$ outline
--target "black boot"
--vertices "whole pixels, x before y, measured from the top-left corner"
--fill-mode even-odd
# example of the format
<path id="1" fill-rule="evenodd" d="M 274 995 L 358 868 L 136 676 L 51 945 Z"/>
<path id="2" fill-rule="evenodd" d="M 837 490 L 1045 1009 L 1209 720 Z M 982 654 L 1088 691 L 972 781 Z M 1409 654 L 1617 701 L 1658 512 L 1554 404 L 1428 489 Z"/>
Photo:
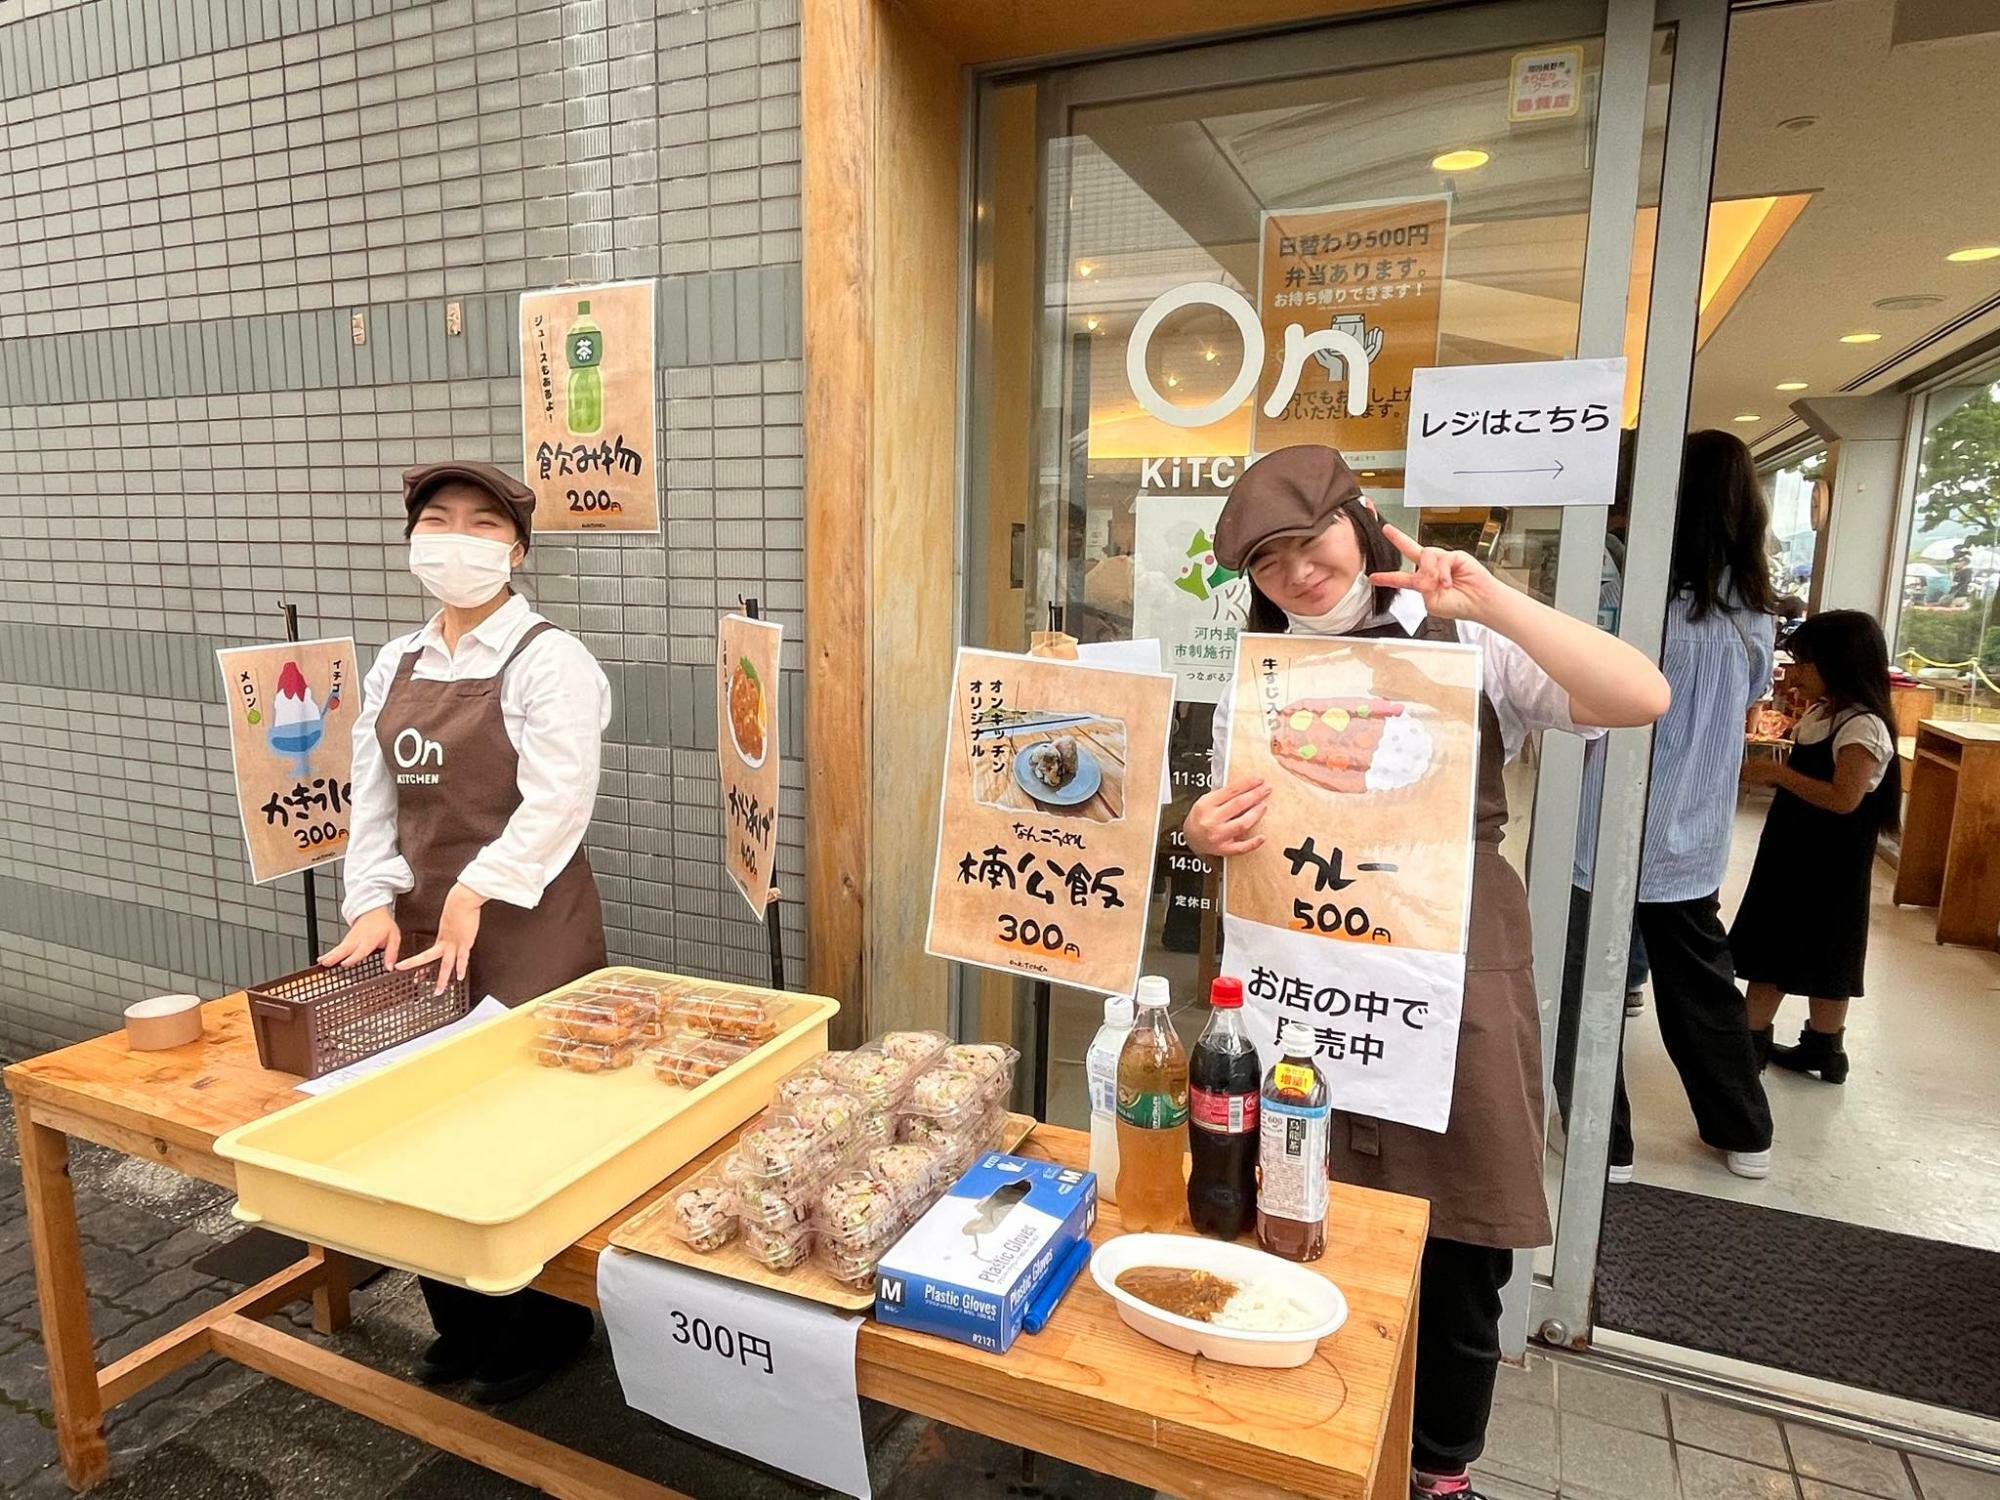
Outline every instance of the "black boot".
<path id="1" fill-rule="evenodd" d="M 1770 1062 L 1787 1070 L 1806 1073 L 1817 1073 L 1822 1081 L 1832 1084 L 1843 1084 L 1849 1073 L 1849 1060 L 1843 1049 L 1844 1028 L 1830 1033 L 1817 1031 L 1808 1026 L 1802 1029 L 1798 1044 L 1790 1048 L 1774 1046 L 1770 1050 Z"/>

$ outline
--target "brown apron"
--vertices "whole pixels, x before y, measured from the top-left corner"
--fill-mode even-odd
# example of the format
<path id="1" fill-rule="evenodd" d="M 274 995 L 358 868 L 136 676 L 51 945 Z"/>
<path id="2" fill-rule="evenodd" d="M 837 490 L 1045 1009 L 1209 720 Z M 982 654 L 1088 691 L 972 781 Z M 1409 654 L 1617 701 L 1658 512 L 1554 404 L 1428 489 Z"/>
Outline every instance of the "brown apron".
<path id="1" fill-rule="evenodd" d="M 518 755 L 506 732 L 500 692 L 505 674 L 526 647 L 553 624 L 544 619 L 529 628 L 492 678 L 430 681 L 412 675 L 423 648 L 405 653 L 377 718 L 377 740 L 396 787 L 398 848 L 414 874 L 414 889 L 396 898 L 395 913 L 406 957 L 433 943 L 445 900 L 466 865 L 501 833 L 522 800 L 517 781 Z M 606 943 L 598 891 L 581 845 L 531 909 L 492 899 L 483 905 L 468 974 L 468 991 L 475 1002 L 490 994 L 513 1007 L 607 964 Z"/>
<path id="2" fill-rule="evenodd" d="M 1542 1176 L 1543 1153 L 1540 1020 L 1533 974 L 1530 917 L 1523 882 L 1498 851 L 1507 818 L 1502 733 L 1491 700 L 1482 692 L 1479 716 L 1476 825 L 1465 986 L 1450 1117 L 1443 1134 L 1399 1123 L 1336 1112 L 1330 1151 L 1330 1173 L 1336 1180 L 1429 1199 L 1432 1235 L 1488 1247 L 1532 1249 L 1553 1239 Z M 1452 623 L 1428 618 L 1416 634 L 1427 639 L 1457 639 Z M 1401 626 L 1386 624 L 1349 632 L 1357 636 L 1400 635 Z"/>

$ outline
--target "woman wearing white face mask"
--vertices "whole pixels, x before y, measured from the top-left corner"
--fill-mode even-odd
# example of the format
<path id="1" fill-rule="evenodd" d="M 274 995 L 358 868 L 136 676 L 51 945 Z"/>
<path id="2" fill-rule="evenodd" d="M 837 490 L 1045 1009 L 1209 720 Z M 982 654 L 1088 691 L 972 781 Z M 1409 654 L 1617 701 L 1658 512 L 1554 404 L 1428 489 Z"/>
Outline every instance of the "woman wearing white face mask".
<path id="1" fill-rule="evenodd" d="M 344 938 L 320 963 L 350 966 L 380 950 L 385 963 L 406 969 L 439 960 L 439 988 L 455 975 L 467 978 L 470 995 L 519 1005 L 607 963 L 599 894 L 581 843 L 591 817 L 599 775 L 600 739 L 609 717 L 609 683 L 586 647 L 532 611 L 509 583 L 531 540 L 534 496 L 524 484 L 486 463 L 451 462 L 414 467 L 403 474 L 411 570 L 443 607 L 423 628 L 388 642 L 368 675 L 355 731 Z M 417 1370 L 426 1384 L 476 1375 L 475 1397 L 492 1403 L 524 1394 L 583 1348 L 593 1327 L 590 1311 L 531 1290 L 495 1299 L 425 1279 L 421 1286 L 439 1334 Z"/>

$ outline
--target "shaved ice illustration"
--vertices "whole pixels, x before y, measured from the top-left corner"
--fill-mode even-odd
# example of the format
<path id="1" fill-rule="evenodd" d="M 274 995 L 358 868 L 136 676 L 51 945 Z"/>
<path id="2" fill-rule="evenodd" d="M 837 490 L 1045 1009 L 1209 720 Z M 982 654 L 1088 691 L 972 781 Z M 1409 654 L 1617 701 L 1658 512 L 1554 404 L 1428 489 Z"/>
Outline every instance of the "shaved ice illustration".
<path id="1" fill-rule="evenodd" d="M 1205 529 L 1197 527 L 1187 549 L 1187 559 L 1174 586 L 1205 602 L 1214 591 L 1240 576 L 1239 572 L 1220 564 L 1215 555 L 1213 543 Z"/>
<path id="2" fill-rule="evenodd" d="M 280 671 L 275 698 L 272 703 L 268 742 L 275 754 L 293 757 L 293 775 L 302 778 L 308 774 L 310 753 L 321 741 L 324 731 L 324 715 L 296 662 L 287 660 Z"/>

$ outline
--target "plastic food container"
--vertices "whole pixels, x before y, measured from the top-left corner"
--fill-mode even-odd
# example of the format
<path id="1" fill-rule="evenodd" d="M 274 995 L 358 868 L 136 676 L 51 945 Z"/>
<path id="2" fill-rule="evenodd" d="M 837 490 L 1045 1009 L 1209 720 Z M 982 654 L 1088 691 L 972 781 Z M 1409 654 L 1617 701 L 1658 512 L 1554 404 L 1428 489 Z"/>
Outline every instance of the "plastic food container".
<path id="1" fill-rule="evenodd" d="M 834 1279 L 845 1285 L 866 1286 L 873 1282 L 881 1258 L 896 1243 L 899 1236 L 892 1235 L 878 1243 L 859 1247 L 848 1246 L 820 1240 L 816 1255 L 820 1263 Z"/>
<path id="2" fill-rule="evenodd" d="M 863 1169 L 892 1189 L 901 1192 L 915 1204 L 942 1187 L 943 1156 L 934 1147 L 916 1143 L 878 1145 L 864 1152 L 861 1163 Z"/>
<path id="3" fill-rule="evenodd" d="M 860 1099 L 846 1091 L 832 1090 L 808 1095 L 780 1108 L 774 1106 L 774 1115 L 802 1126 L 820 1136 L 829 1153 L 844 1151 L 854 1144 L 862 1121 L 867 1113 Z"/>
<path id="4" fill-rule="evenodd" d="M 1018 1050 L 1009 1045 L 994 1043 L 967 1043 L 948 1046 L 938 1059 L 941 1065 L 970 1073 L 977 1077 L 996 1095 L 1003 1095 L 1011 1090 L 1014 1070 L 1019 1057 Z"/>
<path id="5" fill-rule="evenodd" d="M 924 1116 L 935 1120 L 949 1130 L 969 1125 L 981 1118 L 990 1107 L 993 1095 L 989 1086 L 973 1073 L 945 1067 L 929 1069 L 915 1078 L 907 1096 L 897 1108 L 901 1114 Z"/>
<path id="6" fill-rule="evenodd" d="M 811 1224 L 800 1224 L 784 1228 L 771 1228 L 745 1217 L 742 1221 L 742 1231 L 745 1248 L 766 1267 L 775 1271 L 792 1269 L 804 1263 L 812 1253 L 815 1237 Z"/>
<path id="7" fill-rule="evenodd" d="M 801 1099 L 820 1094 L 844 1091 L 843 1085 L 821 1074 L 816 1063 L 810 1063 L 780 1081 L 775 1092 L 774 1103 L 779 1107 L 786 1107 Z"/>
<path id="8" fill-rule="evenodd" d="M 675 1195 L 670 1220 L 672 1232 L 696 1251 L 707 1253 L 718 1250 L 735 1238 L 739 1230 L 737 1197 L 717 1167 L 709 1167 L 683 1186 Z"/>
<path id="9" fill-rule="evenodd" d="M 1099 1287 L 1112 1299 L 1125 1323 L 1143 1335 L 1176 1350 L 1228 1363 L 1269 1368 L 1293 1368 L 1309 1362 L 1320 1340 L 1339 1330 L 1349 1313 L 1344 1295 L 1332 1281 L 1303 1265 L 1276 1257 L 1254 1247 L 1181 1235 L 1147 1233 L 1117 1236 L 1096 1248 L 1089 1265 Z M 1228 1329 L 1169 1313 L 1116 1286 L 1116 1279 L 1123 1271 L 1142 1266 L 1202 1269 L 1239 1282 L 1253 1282 L 1300 1305 L 1309 1321 L 1283 1333 Z"/>
<path id="10" fill-rule="evenodd" d="M 866 1107 L 875 1110 L 888 1110 L 903 1097 L 919 1068 L 908 1059 L 892 1056 L 873 1046 L 858 1049 L 828 1066 L 827 1073 L 861 1098 Z"/>
<path id="11" fill-rule="evenodd" d="M 764 1002 L 760 998 L 703 990 L 692 990 L 666 995 L 663 1006 L 664 1023 L 684 1026 L 713 1034 L 759 1043 L 776 1034 L 777 1024 Z"/>
<path id="12" fill-rule="evenodd" d="M 637 1057 L 640 1043 L 635 1039 L 614 1043 L 544 1037 L 533 1048 L 536 1062 L 543 1067 L 562 1068 L 581 1073 L 603 1073 L 628 1068 Z"/>
<path id="13" fill-rule="evenodd" d="M 755 1047 L 749 1043 L 676 1027 L 646 1052 L 647 1059 L 662 1082 L 684 1087 L 693 1087 L 719 1074 L 751 1053 Z"/>
<path id="14" fill-rule="evenodd" d="M 637 1000 L 600 998 L 580 999 L 564 996 L 542 1003 L 536 1012 L 542 1038 L 551 1041 L 571 1040 L 607 1044 L 618 1044 L 637 1040 L 653 1018 L 653 1012 Z"/>
<path id="15" fill-rule="evenodd" d="M 814 1213 L 814 1224 L 823 1239 L 842 1245 L 865 1246 L 900 1233 L 909 1220 L 909 1195 L 866 1171 L 846 1171 L 833 1178 L 821 1192 Z"/>
<path id="16" fill-rule="evenodd" d="M 892 1144 L 895 1138 L 895 1121 L 893 1115 L 886 1111 L 870 1110 L 863 1113 L 856 1130 L 856 1144 L 864 1149 Z"/>
<path id="17" fill-rule="evenodd" d="M 741 1165 L 741 1179 L 771 1190 L 786 1192 L 808 1179 L 823 1177 L 836 1153 L 819 1131 L 769 1110 L 740 1135 L 736 1155 Z"/>
<path id="18" fill-rule="evenodd" d="M 950 1038 L 941 1032 L 930 1030 L 913 1031 L 890 1031 L 879 1038 L 875 1044 L 887 1055 L 905 1060 L 919 1067 L 927 1066 L 950 1045 Z"/>

